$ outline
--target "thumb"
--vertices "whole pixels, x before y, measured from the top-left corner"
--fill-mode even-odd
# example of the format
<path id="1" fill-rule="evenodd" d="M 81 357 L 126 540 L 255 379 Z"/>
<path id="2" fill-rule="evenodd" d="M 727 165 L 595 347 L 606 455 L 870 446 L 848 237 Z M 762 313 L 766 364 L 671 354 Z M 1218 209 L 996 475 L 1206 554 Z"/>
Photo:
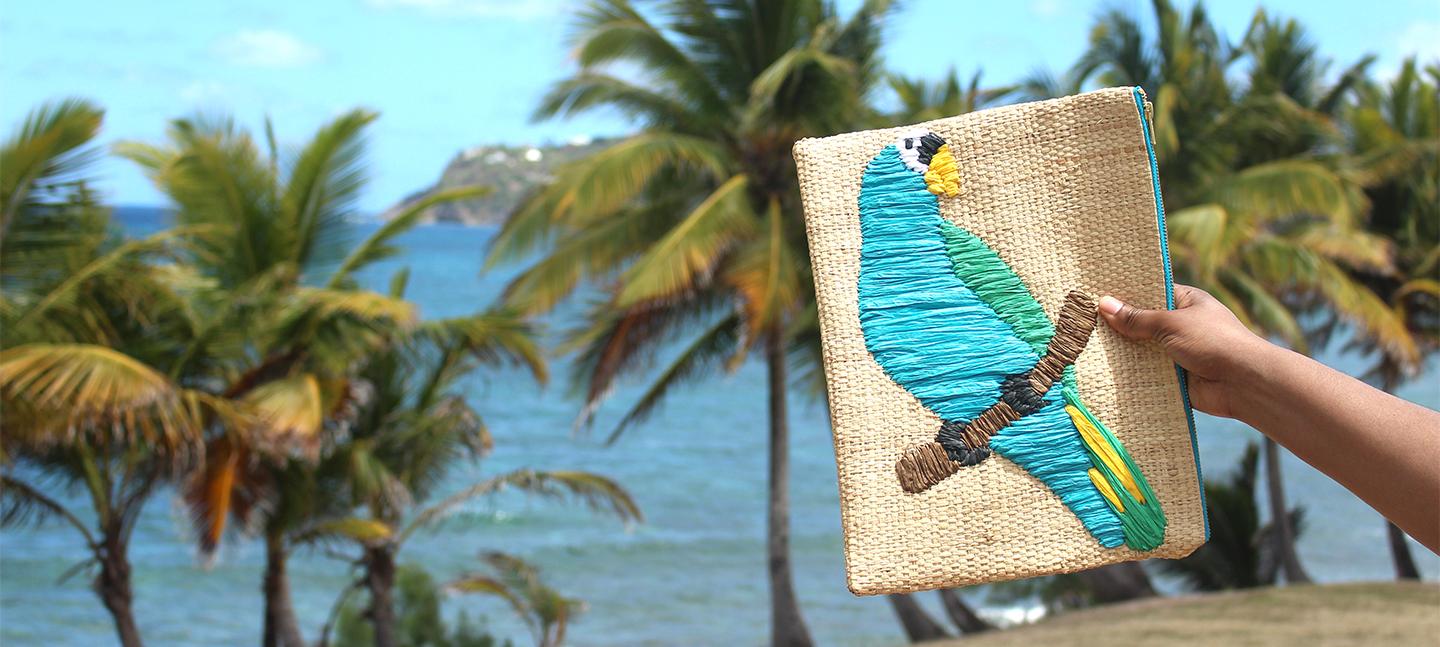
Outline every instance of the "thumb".
<path id="1" fill-rule="evenodd" d="M 1127 338 L 1148 340 L 1157 338 L 1162 326 L 1162 318 L 1169 312 L 1158 310 L 1150 310 L 1136 307 L 1125 303 L 1111 296 L 1104 296 L 1097 305 L 1097 309 L 1110 327 Z"/>

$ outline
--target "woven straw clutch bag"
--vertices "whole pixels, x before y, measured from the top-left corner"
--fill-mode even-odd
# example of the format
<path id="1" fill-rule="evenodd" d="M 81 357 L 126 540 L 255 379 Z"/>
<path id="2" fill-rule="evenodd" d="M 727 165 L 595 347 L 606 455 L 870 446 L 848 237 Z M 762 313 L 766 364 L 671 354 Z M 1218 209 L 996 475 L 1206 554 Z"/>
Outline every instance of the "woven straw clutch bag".
<path id="1" fill-rule="evenodd" d="M 1076 571 L 1127 560 L 1188 555 L 1208 537 L 1191 414 L 1182 375 L 1155 344 L 1127 341 L 1096 321 L 1095 300 L 1106 293 L 1143 307 L 1173 307 L 1173 294 L 1147 102 L 1140 88 L 1115 88 L 1060 99 L 1003 107 L 905 127 L 802 140 L 795 147 L 817 293 L 840 489 L 848 585 L 857 594 L 896 593 Z"/>

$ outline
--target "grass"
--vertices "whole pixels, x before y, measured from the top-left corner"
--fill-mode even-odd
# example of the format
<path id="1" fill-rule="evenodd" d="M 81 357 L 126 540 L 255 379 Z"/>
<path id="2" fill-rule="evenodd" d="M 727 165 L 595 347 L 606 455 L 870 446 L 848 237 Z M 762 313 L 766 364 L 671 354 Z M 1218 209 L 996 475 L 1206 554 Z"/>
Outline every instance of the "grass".
<path id="1" fill-rule="evenodd" d="M 1440 645 L 1440 587 L 1432 583 L 1398 583 L 1392 582 L 1301 586 L 1148 600 L 1058 615 L 1032 625 L 950 641 L 931 643 L 932 647 L 991 647 L 1013 645 L 1090 645 L 1169 644 L 1194 646 L 1275 645 Z"/>

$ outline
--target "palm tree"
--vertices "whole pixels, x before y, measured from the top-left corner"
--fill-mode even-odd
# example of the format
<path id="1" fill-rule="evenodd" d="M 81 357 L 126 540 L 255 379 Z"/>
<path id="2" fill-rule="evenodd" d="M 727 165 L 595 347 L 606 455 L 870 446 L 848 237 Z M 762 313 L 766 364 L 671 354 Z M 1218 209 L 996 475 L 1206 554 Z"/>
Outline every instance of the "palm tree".
<path id="1" fill-rule="evenodd" d="M 363 241 L 354 241 L 355 202 L 365 183 L 363 130 L 377 117 L 374 113 L 355 109 L 322 126 L 307 144 L 291 154 L 282 154 L 267 123 L 265 151 L 230 119 L 201 117 L 172 121 L 165 144 L 122 143 L 116 152 L 140 165 L 172 202 L 185 245 L 180 264 L 170 269 L 190 324 L 165 369 L 170 378 L 240 404 L 258 416 L 256 433 L 246 435 L 224 426 L 208 436 L 205 464 L 191 473 L 183 491 L 194 513 L 197 538 L 203 554 L 213 553 L 231 517 L 264 537 L 266 547 L 264 644 L 296 647 L 305 644 L 290 603 L 285 564 L 295 536 L 317 539 L 317 529 L 370 533 L 363 524 L 343 523 L 346 512 L 308 494 L 316 491 L 310 473 L 330 430 L 338 426 L 356 394 L 350 376 L 352 365 L 416 322 L 413 307 L 405 301 L 355 287 L 354 272 L 394 253 L 393 238 L 414 224 L 424 208 L 440 202 L 476 196 L 482 190 L 468 187 L 443 192 L 412 206 Z"/>
<path id="2" fill-rule="evenodd" d="M 1262 525 L 1256 500 L 1256 482 L 1259 453 L 1257 445 L 1252 443 L 1247 446 L 1235 471 L 1226 481 L 1206 481 L 1205 486 L 1207 513 L 1212 532 L 1210 540 L 1203 547 L 1184 559 L 1161 562 L 1162 569 L 1185 580 L 1188 585 L 1199 591 L 1214 591 L 1275 585 L 1281 566 L 1273 536 L 1279 525 L 1273 522 Z M 1302 509 L 1292 508 L 1288 513 L 1290 526 L 1298 533 L 1301 527 Z"/>
<path id="3" fill-rule="evenodd" d="M 397 577 L 397 613 L 402 643 L 410 647 L 500 647 L 511 643 L 498 640 L 469 619 L 462 611 L 453 623 L 448 621 L 442 611 L 441 595 L 461 590 L 455 587 L 438 584 L 432 576 L 421 567 L 407 565 L 400 568 Z M 357 605 L 350 604 L 341 609 L 336 620 L 336 644 L 342 647 L 369 647 L 374 644 L 373 631 L 363 616 L 364 610 Z"/>
<path id="4" fill-rule="evenodd" d="M 1095 77 L 1105 84 L 1142 84 L 1153 92 L 1157 156 L 1165 170 L 1163 189 L 1179 279 L 1210 291 L 1256 332 L 1280 338 L 1298 352 L 1308 352 L 1309 345 L 1296 313 L 1322 305 L 1356 327 L 1364 335 L 1407 356 L 1414 356 L 1414 342 L 1401 324 L 1377 297 L 1350 277 L 1349 270 L 1387 271 L 1391 263 L 1387 241 L 1358 227 L 1368 202 L 1326 148 L 1339 137 L 1330 116 L 1367 62 L 1358 63 L 1333 86 L 1323 88 L 1318 81 L 1324 67 L 1294 21 L 1272 21 L 1259 12 L 1241 47 L 1233 48 L 1220 41 L 1199 3 L 1184 17 L 1164 0 L 1155 0 L 1156 34 L 1152 45 L 1135 19 L 1117 11 L 1106 15 L 1092 33 L 1092 46 L 1077 68 L 1077 77 Z M 1288 582 L 1309 581 L 1294 549 L 1294 534 L 1288 523 L 1278 445 L 1266 439 L 1267 486 L 1282 567 Z M 1226 71 L 1237 60 L 1249 61 L 1249 85 L 1239 89 L 1231 87 Z"/>
<path id="5" fill-rule="evenodd" d="M 359 572 L 355 583 L 343 593 L 337 609 L 354 589 L 363 588 L 369 593 L 368 617 L 377 647 L 397 645 L 397 617 L 393 593 L 400 551 L 410 537 L 471 499 L 513 489 L 553 498 L 573 498 L 628 523 L 642 518 L 639 509 L 625 490 L 607 478 L 585 472 L 520 470 L 482 481 L 423 508 L 444 482 L 452 467 L 463 458 L 475 458 L 490 448 L 491 438 L 481 419 L 458 390 L 457 382 L 483 365 L 514 364 L 524 365 L 541 382 L 547 374 L 529 327 L 509 312 L 485 312 L 473 316 L 427 322 L 371 357 L 355 378 L 369 395 L 354 402 L 355 412 L 348 422 L 347 437 L 324 458 L 316 471 L 321 489 L 344 501 L 345 509 L 361 508 L 364 522 L 383 531 L 358 537 L 361 554 L 353 560 Z M 514 578 L 496 580 L 496 593 L 523 596 Z M 540 635 L 554 641 L 563 636 L 563 609 L 557 627 L 547 625 Z M 505 561 L 504 567 L 517 577 L 522 563 Z M 391 290 L 396 297 L 403 291 L 403 274 Z"/>
<path id="6" fill-rule="evenodd" d="M 1411 356 L 1366 337 L 1358 337 L 1359 347 L 1378 356 L 1368 377 L 1393 394 L 1405 380 L 1413 378 L 1440 346 L 1440 253 L 1440 133 L 1440 70 L 1433 65 L 1422 73 L 1413 58 L 1405 62 L 1396 76 L 1387 84 L 1368 83 L 1362 86 L 1356 103 L 1344 113 L 1351 159 L 1372 207 L 1368 230 L 1391 241 L 1395 247 L 1393 272 L 1357 272 L 1355 277 L 1385 303 L 1415 339 L 1418 354 Z M 1387 521 L 1387 532 L 1398 579 L 1419 579 L 1419 573 L 1402 530 Z"/>
<path id="7" fill-rule="evenodd" d="M 588 313 L 586 325 L 572 336 L 568 348 L 577 351 L 576 380 L 587 394 L 578 425 L 585 426 L 620 374 L 643 371 L 656 350 L 698 329 L 610 434 L 611 440 L 644 418 L 677 385 L 723 367 L 735 368 L 757 347 L 767 364 L 769 438 L 768 567 L 773 645 L 811 645 L 795 595 L 789 555 L 787 358 L 813 300 L 797 186 L 790 150 L 798 138 L 836 132 L 866 123 L 868 90 L 879 80 L 876 52 L 887 0 L 869 0 L 847 18 L 823 1 L 670 0 L 643 14 L 625 0 L 602 0 L 591 4 L 577 17 L 575 51 L 580 70 L 554 86 L 537 111 L 540 117 L 564 116 L 596 108 L 618 108 L 642 124 L 642 131 L 557 172 L 557 179 L 534 193 L 504 224 L 491 249 L 491 262 L 514 261 L 546 248 L 546 254 L 517 278 L 508 290 L 508 303 L 527 312 L 545 311 L 567 296 L 582 278 L 599 281 L 606 298 Z"/>
<path id="8" fill-rule="evenodd" d="M 131 647 L 143 644 L 132 611 L 133 596 L 128 546 L 137 518 L 159 482 L 186 467 L 200 452 L 205 428 L 217 420 L 243 430 L 244 420 L 220 399 L 170 379 L 163 367 L 188 330 L 188 317 L 173 292 L 170 272 L 151 258 L 170 251 L 175 232 L 129 242 L 112 231 L 109 212 L 97 204 L 86 177 L 99 151 L 91 144 L 101 125 L 102 111 L 87 102 L 72 99 L 39 106 L 0 149 L 0 329 L 0 408 L 5 412 L 0 428 L 0 498 L 0 520 L 7 524 L 55 516 L 72 525 L 82 537 L 90 556 L 76 568 L 94 572 L 92 586 L 112 617 L 120 644 Z M 49 483 L 83 489 L 93 510 L 93 525 L 46 490 Z"/>
<path id="9" fill-rule="evenodd" d="M 581 612 L 584 606 L 582 601 L 565 597 L 542 582 L 538 568 L 516 557 L 496 552 L 488 552 L 481 556 L 489 571 L 466 574 L 448 584 L 449 590 L 465 593 L 480 593 L 498 596 L 507 602 L 532 632 L 537 647 L 557 647 L 564 642 L 567 626 L 571 618 Z"/>
<path id="10" fill-rule="evenodd" d="M 898 104 L 897 108 L 884 117 L 880 126 L 887 126 L 899 123 L 916 123 L 964 114 L 996 105 L 1016 91 L 1016 86 L 989 88 L 980 88 L 981 71 L 977 71 L 964 83 L 952 67 L 939 82 L 893 74 L 887 77 L 887 82 Z"/>

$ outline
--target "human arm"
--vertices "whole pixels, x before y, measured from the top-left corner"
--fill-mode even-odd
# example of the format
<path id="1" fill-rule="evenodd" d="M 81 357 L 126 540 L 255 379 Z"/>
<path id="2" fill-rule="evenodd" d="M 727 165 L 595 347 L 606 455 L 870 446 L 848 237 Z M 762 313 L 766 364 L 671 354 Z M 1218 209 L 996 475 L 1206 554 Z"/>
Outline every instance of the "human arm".
<path id="1" fill-rule="evenodd" d="M 1176 285 L 1176 310 L 1146 310 L 1106 297 L 1098 305 L 1104 321 L 1127 338 L 1157 341 L 1188 374 L 1192 404 L 1201 411 L 1242 421 L 1259 430 L 1341 484 L 1434 552 L 1440 552 L 1440 413 L 1395 397 L 1302 355 L 1269 343 L 1247 329 L 1228 309 L 1204 291 L 1187 286 Z"/>

